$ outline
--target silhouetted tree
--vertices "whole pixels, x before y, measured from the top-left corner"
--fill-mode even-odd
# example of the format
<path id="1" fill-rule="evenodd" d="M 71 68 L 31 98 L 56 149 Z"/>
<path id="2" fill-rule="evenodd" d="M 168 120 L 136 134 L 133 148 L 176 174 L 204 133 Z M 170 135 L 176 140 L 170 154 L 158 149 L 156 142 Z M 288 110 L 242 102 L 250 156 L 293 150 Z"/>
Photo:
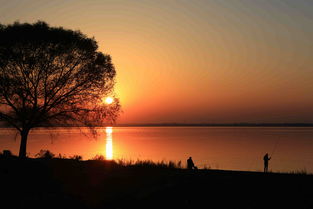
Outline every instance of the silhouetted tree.
<path id="1" fill-rule="evenodd" d="M 108 94 L 112 93 L 116 72 L 112 63 L 110 56 L 97 51 L 98 47 L 97 42 L 92 38 L 87 37 L 79 31 L 68 30 L 61 27 L 50 27 L 47 23 L 39 21 L 33 24 L 23 23 L 16 23 L 9 25 L 0 25 L 0 119 L 20 131 L 21 139 L 19 157 L 26 157 L 26 148 L 28 133 L 32 128 L 40 126 L 52 126 L 58 124 L 67 124 L 92 127 L 96 125 L 101 125 L 106 121 L 114 122 L 119 113 L 120 107 L 118 100 L 108 106 L 101 101 Z"/>

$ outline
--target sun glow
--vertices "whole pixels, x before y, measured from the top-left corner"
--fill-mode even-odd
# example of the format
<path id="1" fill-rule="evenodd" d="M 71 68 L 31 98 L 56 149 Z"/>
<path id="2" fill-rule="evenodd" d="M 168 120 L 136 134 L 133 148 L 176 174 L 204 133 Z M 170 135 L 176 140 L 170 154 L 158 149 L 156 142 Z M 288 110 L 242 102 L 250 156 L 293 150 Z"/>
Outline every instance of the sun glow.
<path id="1" fill-rule="evenodd" d="M 106 97 L 104 100 L 105 103 L 108 104 L 112 104 L 114 101 L 115 100 L 111 97 Z"/>
<path id="2" fill-rule="evenodd" d="M 112 136 L 113 128 L 111 127 L 106 127 L 106 151 L 105 156 L 107 160 L 112 160 L 113 158 L 113 147 Z"/>

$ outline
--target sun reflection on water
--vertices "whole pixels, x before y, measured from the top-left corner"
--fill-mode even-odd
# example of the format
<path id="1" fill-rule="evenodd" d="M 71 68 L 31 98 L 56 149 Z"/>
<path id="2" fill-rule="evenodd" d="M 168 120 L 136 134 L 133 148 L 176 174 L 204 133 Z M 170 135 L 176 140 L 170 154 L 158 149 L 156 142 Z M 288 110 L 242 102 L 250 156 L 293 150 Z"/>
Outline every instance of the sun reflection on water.
<path id="1" fill-rule="evenodd" d="M 112 136 L 113 128 L 111 127 L 106 127 L 106 152 L 105 156 L 107 160 L 112 160 L 113 158 L 113 147 Z"/>

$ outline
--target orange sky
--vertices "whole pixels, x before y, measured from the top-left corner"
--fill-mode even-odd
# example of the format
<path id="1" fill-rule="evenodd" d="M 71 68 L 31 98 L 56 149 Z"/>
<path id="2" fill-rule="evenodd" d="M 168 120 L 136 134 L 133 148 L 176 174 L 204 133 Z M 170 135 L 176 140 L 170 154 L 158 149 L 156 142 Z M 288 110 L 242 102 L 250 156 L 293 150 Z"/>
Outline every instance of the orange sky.
<path id="1" fill-rule="evenodd" d="M 7 24 L 18 20 L 22 22 L 32 22 L 43 20 L 54 26 L 62 26 L 72 29 L 78 29 L 97 40 L 101 50 L 111 55 L 117 71 L 117 82 L 115 92 L 121 101 L 123 112 L 118 123 L 150 123 L 173 122 L 195 123 L 252 122 L 313 122 L 313 2 L 309 0 L 259 1 L 240 0 L 236 1 L 162 1 L 136 1 L 116 0 L 112 1 L 94 0 L 89 1 L 77 0 L 56 1 L 38 0 L 21 1 L 17 0 L 4 1 L 0 0 L 0 23 Z"/>

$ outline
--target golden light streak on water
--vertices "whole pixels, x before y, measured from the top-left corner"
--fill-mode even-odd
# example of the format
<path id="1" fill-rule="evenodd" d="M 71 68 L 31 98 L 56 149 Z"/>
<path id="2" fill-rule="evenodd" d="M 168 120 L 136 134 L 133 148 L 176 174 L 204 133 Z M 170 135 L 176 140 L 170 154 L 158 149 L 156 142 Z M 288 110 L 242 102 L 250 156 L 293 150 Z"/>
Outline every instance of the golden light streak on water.
<path id="1" fill-rule="evenodd" d="M 105 156 L 107 160 L 112 160 L 113 158 L 113 145 L 112 138 L 113 128 L 111 127 L 106 127 L 106 151 Z"/>

